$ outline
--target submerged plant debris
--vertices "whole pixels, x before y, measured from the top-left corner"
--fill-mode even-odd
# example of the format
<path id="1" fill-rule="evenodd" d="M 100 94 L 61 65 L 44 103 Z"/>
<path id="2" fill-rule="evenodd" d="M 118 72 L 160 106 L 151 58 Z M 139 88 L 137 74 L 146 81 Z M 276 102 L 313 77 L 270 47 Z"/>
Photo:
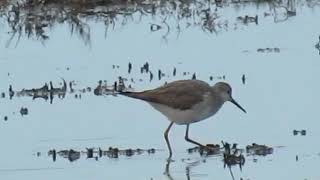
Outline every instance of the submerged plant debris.
<path id="1" fill-rule="evenodd" d="M 16 47 L 22 37 L 30 38 L 38 40 L 43 43 L 50 39 L 49 34 L 50 29 L 59 24 L 65 23 L 69 25 L 71 34 L 77 34 L 87 46 L 91 44 L 91 34 L 89 21 L 102 22 L 105 26 L 105 33 L 107 37 L 108 31 L 118 26 L 123 27 L 135 20 L 142 21 L 147 20 L 149 16 L 155 20 L 150 23 L 150 31 L 156 33 L 158 32 L 163 33 L 162 38 L 166 40 L 169 34 L 174 32 L 178 35 L 185 30 L 191 27 L 197 28 L 205 32 L 217 34 L 230 29 L 234 30 L 238 29 L 240 25 L 247 26 L 250 24 L 258 25 L 264 18 L 273 17 L 275 23 L 286 21 L 289 18 L 297 15 L 297 6 L 302 6 L 306 4 L 309 7 L 317 6 L 318 2 L 314 0 L 305 0 L 301 1 L 289 0 L 232 0 L 214 1 L 196 0 L 192 1 L 184 0 L 180 1 L 170 0 L 156 0 L 152 1 L 140 0 L 125 0 L 121 1 L 105 0 L 68 0 L 64 1 L 48 0 L 20 0 L 16 1 L 1 1 L 0 8 L 0 20 L 4 21 L 11 30 L 10 32 L 11 36 L 7 43 L 8 47 L 14 39 Z M 265 6 L 269 7 L 268 10 L 264 10 L 259 14 L 246 14 L 236 17 L 228 17 L 223 14 L 223 10 L 229 8 L 239 9 L 239 7 L 254 6 L 258 8 Z"/>
<path id="2" fill-rule="evenodd" d="M 202 156 L 204 156 L 219 155 L 224 154 L 225 158 L 228 158 L 228 155 L 230 155 L 230 158 L 236 158 L 235 154 L 236 155 L 239 155 L 245 153 L 249 156 L 251 155 L 264 156 L 271 154 L 273 154 L 274 148 L 266 145 L 261 145 L 254 143 L 250 144 L 252 145 L 247 145 L 245 149 L 242 149 L 238 148 L 238 144 L 234 143 L 235 144 L 230 144 L 226 142 L 222 142 L 221 148 L 219 144 L 208 144 L 204 147 L 200 147 L 198 146 L 191 148 L 187 149 L 187 152 L 191 154 L 194 153 L 198 153 Z M 236 162 L 232 160 L 231 160 L 230 162 Z"/>
<path id="3" fill-rule="evenodd" d="M 139 149 L 141 148 L 134 149 L 128 148 L 130 149 L 122 149 L 115 147 L 110 147 L 106 150 L 105 150 L 101 148 L 86 148 L 86 150 L 82 151 L 72 149 L 66 150 L 59 150 L 53 149 L 48 151 L 48 156 L 52 157 L 52 160 L 55 161 L 57 160 L 57 156 L 63 158 L 67 159 L 71 162 L 75 161 L 83 157 L 87 159 L 93 159 L 98 160 L 103 157 L 114 158 L 120 158 L 118 157 L 123 156 L 130 157 L 135 155 L 150 154 L 154 154 L 157 150 L 153 148 L 147 149 Z M 39 151 L 37 154 L 41 154 Z"/>

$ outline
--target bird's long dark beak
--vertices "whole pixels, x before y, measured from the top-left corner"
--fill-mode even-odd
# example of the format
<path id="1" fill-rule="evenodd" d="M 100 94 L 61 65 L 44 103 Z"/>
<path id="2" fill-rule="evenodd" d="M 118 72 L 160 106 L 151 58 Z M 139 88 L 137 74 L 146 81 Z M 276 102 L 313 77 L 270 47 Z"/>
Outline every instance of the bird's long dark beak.
<path id="1" fill-rule="evenodd" d="M 241 105 L 237 103 L 234 99 L 231 99 L 230 102 L 231 102 L 235 105 L 245 113 L 246 113 L 246 110 L 242 107 L 241 106 Z"/>

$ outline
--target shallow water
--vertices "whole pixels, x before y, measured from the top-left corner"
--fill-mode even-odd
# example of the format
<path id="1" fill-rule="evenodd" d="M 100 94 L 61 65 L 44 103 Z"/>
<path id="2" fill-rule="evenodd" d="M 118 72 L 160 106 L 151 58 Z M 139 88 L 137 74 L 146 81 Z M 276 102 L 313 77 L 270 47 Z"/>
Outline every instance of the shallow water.
<path id="1" fill-rule="evenodd" d="M 226 4 L 221 7 L 210 6 L 210 13 L 217 13 L 221 27 L 211 33 L 189 19 L 179 21 L 169 16 L 164 23 L 164 16 L 159 14 L 140 17 L 137 13 L 125 20 L 118 17 L 114 28 L 108 27 L 106 36 L 106 27 L 100 20 L 88 18 L 84 20 L 90 28 L 90 42 L 76 33 L 70 34 L 70 26 L 67 22 L 54 25 L 45 32 L 50 38 L 43 42 L 34 36 L 29 37 L 22 35 L 19 41 L 17 35 L 9 44 L 10 30 L 5 18 L 1 19 L 0 38 L 0 92 L 5 92 L 6 98 L 0 98 L 0 140 L 2 144 L 0 156 L 0 175 L 1 179 L 94 179 L 232 179 L 232 175 L 237 179 L 320 179 L 317 165 L 320 161 L 318 109 L 320 87 L 318 83 L 320 60 L 319 51 L 315 48 L 320 32 L 320 8 L 316 5 L 309 7 L 305 1 L 295 2 L 296 16 L 285 19 L 281 8 L 277 9 L 278 20 L 268 4 Z M 191 78 L 193 73 L 200 79 L 212 84 L 218 81 L 226 81 L 232 85 L 234 98 L 248 111 L 246 115 L 230 103 L 226 103 L 219 113 L 208 119 L 190 126 L 190 136 L 203 143 L 219 143 L 223 141 L 237 144 L 241 149 L 252 143 L 265 144 L 274 148 L 273 154 L 265 156 L 250 156 L 244 153 L 246 161 L 243 167 L 232 166 L 231 170 L 224 166 L 222 155 L 201 156 L 197 153 L 188 154 L 187 149 L 194 146 L 184 141 L 185 126 L 173 126 L 170 136 L 174 157 L 166 173 L 168 151 L 162 134 L 170 123 L 163 116 L 146 103 L 125 97 L 108 95 L 96 96 L 92 91 L 84 93 L 77 91 L 87 87 L 96 88 L 99 80 L 106 80 L 110 86 L 121 76 L 129 79 L 125 84 L 131 84 L 134 90 L 150 89 L 174 80 Z M 72 162 L 58 156 L 55 163 L 47 153 L 53 149 L 86 151 L 86 148 L 107 149 L 111 146 L 125 149 L 129 148 L 156 149 L 155 153 L 113 158 L 104 157 L 96 159 L 82 155 L 80 159 Z M 69 82 L 74 81 L 76 93 L 70 93 L 69 88 L 64 99 L 54 98 L 52 104 L 48 100 L 14 96 L 10 101 L 8 92 L 9 84 L 16 91 L 41 87 L 46 83 L 53 82 L 54 87 L 61 87 L 62 78 Z M 238 21 L 237 16 L 258 16 L 260 21 L 246 24 Z M 140 68 L 147 61 L 150 65 L 150 69 L 154 76 L 153 80 L 149 83 L 149 74 L 140 74 Z M 162 25 L 159 31 L 150 31 L 151 24 Z M 306 130 L 306 135 L 294 135 L 293 130 Z M 21 107 L 28 107 L 28 114 L 23 116 L 20 113 Z M 128 74 L 128 62 L 133 64 L 132 72 Z M 266 50 L 262 52 L 266 48 L 279 48 L 280 52 Z M 166 75 L 158 80 L 158 69 Z M 170 25 L 170 32 L 167 36 L 166 24 Z M 244 73 L 246 78 L 245 84 L 240 80 Z M 178 75 L 172 75 L 175 66 Z M 75 98 L 75 94 L 81 94 L 81 98 Z M 136 83 L 129 82 L 132 77 Z M 181 32 L 176 28 L 179 23 Z M 202 18 L 197 16 L 195 21 Z"/>

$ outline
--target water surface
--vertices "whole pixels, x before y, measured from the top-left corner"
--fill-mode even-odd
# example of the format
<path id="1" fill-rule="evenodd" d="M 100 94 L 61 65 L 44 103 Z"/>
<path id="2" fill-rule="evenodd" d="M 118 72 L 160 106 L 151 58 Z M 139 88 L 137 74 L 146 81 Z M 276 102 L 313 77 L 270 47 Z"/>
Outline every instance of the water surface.
<path id="1" fill-rule="evenodd" d="M 203 143 L 218 143 L 223 142 L 236 143 L 241 149 L 253 143 L 264 144 L 274 148 L 273 154 L 265 156 L 250 156 L 244 153 L 246 160 L 244 167 L 232 166 L 231 170 L 235 179 L 319 179 L 320 175 L 316 168 L 320 158 L 320 146 L 316 143 L 320 135 L 318 129 L 317 103 L 320 99 L 317 94 L 320 89 L 316 79 L 319 75 L 319 52 L 315 47 L 320 34 L 319 11 L 318 1 L 292 1 L 277 6 L 266 3 L 227 3 L 217 6 L 213 2 L 200 4 L 193 1 L 173 8 L 175 5 L 160 4 L 154 13 L 132 12 L 119 6 L 108 8 L 99 7 L 93 11 L 103 10 L 118 13 L 112 23 L 107 26 L 105 18 L 78 14 L 66 14 L 66 20 L 52 18 L 46 22 L 49 26 L 44 28 L 45 40 L 35 33 L 28 36 L 26 32 L 16 34 L 11 41 L 12 29 L 5 16 L 1 17 L 0 40 L 0 91 L 5 92 L 6 97 L 0 99 L 0 136 L 2 144 L 1 152 L 0 175 L 3 179 L 102 179 L 232 179 L 229 168 L 224 166 L 222 155 L 201 156 L 197 153 L 188 154 L 187 149 L 194 146 L 184 141 L 185 126 L 173 126 L 170 137 L 175 159 L 169 166 L 169 172 L 165 173 L 167 164 L 166 158 L 168 153 L 162 134 L 169 124 L 165 117 L 144 102 L 119 96 L 96 96 L 92 91 L 83 93 L 79 90 L 89 87 L 93 89 L 98 86 L 98 80 L 105 80 L 111 85 L 121 77 L 127 78 L 126 85 L 130 84 L 136 90 L 150 89 L 171 81 L 181 79 L 190 79 L 195 72 L 197 78 L 212 84 L 219 81 L 226 81 L 232 85 L 234 98 L 248 111 L 246 115 L 230 103 L 226 103 L 219 113 L 205 121 L 191 125 L 190 136 Z M 107 149 L 111 146 L 125 149 L 129 148 L 156 149 L 154 154 L 145 153 L 128 157 L 111 158 L 105 157 L 95 159 L 84 156 L 72 162 L 58 156 L 55 163 L 47 153 L 53 149 L 86 151 L 86 148 Z M 62 77 L 68 83 L 73 80 L 76 93 L 71 93 L 69 88 L 64 99 L 54 98 L 52 103 L 40 98 L 32 100 L 32 97 L 13 97 L 10 101 L 8 92 L 9 84 L 16 91 L 41 87 L 52 80 L 54 87 L 61 87 Z M 148 61 L 150 70 L 154 75 L 153 80 L 149 82 L 150 74 L 141 74 L 140 69 Z M 74 27 L 76 23 L 71 21 L 73 16 L 79 18 L 84 27 L 80 30 Z M 254 17 L 258 14 L 258 24 L 254 21 L 245 23 L 242 18 L 246 16 Z M 21 12 L 21 27 L 26 29 L 22 19 L 27 17 L 28 10 Z M 306 130 L 306 135 L 293 135 L 293 130 Z M 21 107 L 28 107 L 28 114 L 23 116 L 20 113 Z M 146 5 L 134 7 L 143 9 L 147 12 L 153 8 Z M 287 10 L 296 12 L 295 16 L 287 17 Z M 158 70 L 166 75 L 158 81 Z M 128 73 L 128 62 L 132 63 L 132 73 Z M 246 84 L 242 83 L 241 78 L 245 74 Z M 173 68 L 176 68 L 177 74 L 173 76 Z M 81 98 L 75 98 L 75 94 L 81 94 Z M 279 48 L 280 52 L 276 52 L 273 48 Z M 42 14 L 40 10 L 32 12 Z M 4 15 L 10 13 L 4 10 Z M 129 12 L 126 17 L 123 12 Z"/>

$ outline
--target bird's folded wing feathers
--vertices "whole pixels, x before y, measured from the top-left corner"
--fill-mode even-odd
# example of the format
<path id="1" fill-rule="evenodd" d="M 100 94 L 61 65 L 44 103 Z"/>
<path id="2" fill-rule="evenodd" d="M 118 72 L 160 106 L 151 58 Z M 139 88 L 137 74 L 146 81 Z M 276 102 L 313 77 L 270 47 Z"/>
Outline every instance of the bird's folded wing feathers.
<path id="1" fill-rule="evenodd" d="M 205 93 L 209 92 L 210 86 L 206 83 L 201 81 L 195 80 L 194 81 L 188 80 L 183 80 L 181 81 L 176 81 L 152 90 L 149 90 L 141 92 L 123 92 L 120 94 L 130 97 L 143 100 L 148 102 L 161 104 L 169 106 L 177 109 L 184 110 L 190 109 L 192 106 L 201 102 Z"/>

